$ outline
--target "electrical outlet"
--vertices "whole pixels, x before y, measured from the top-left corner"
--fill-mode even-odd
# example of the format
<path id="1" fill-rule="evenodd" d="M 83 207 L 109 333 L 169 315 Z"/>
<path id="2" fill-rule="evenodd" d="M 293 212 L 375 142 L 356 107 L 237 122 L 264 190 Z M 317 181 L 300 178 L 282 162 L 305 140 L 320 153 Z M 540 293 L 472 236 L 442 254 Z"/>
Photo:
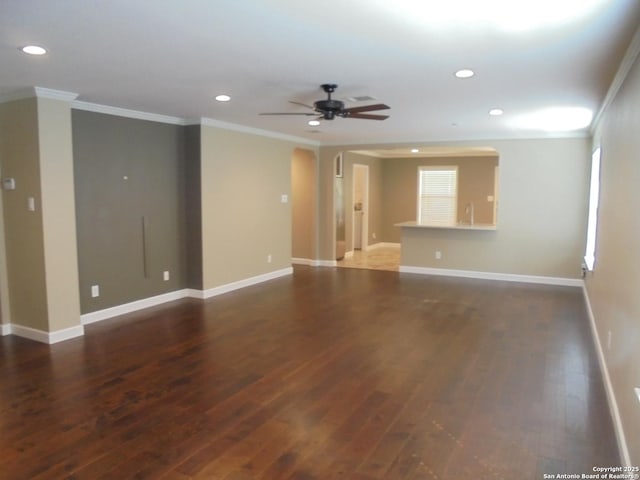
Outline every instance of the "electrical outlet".
<path id="1" fill-rule="evenodd" d="M 91 297 L 96 298 L 94 297 L 99 297 L 100 294 L 98 285 L 95 285 L 91 286 Z"/>
<path id="2" fill-rule="evenodd" d="M 267 263 L 271 263 L 272 261 L 272 256 L 270 253 L 267 257 Z"/>
<path id="3" fill-rule="evenodd" d="M 612 333 L 610 329 L 607 334 L 607 350 L 609 350 L 611 349 L 612 339 Z"/>
<path id="4" fill-rule="evenodd" d="M 435 251 L 435 258 L 436 260 L 440 260 L 442 257 L 442 252 L 440 251 Z"/>
<path id="5" fill-rule="evenodd" d="M 170 278 L 170 272 L 168 271 L 164 271 L 163 274 L 163 279 L 164 281 L 168 281 Z"/>

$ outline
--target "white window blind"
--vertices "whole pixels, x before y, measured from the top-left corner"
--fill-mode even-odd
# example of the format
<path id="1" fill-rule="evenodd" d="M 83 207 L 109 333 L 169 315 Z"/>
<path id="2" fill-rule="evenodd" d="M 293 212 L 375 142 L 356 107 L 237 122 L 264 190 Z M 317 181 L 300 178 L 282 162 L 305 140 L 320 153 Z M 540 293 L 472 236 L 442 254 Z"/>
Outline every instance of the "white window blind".
<path id="1" fill-rule="evenodd" d="M 436 225 L 448 226 L 456 224 L 457 210 L 457 166 L 424 166 L 419 168 L 419 183 L 418 188 L 419 192 L 418 205 L 418 223 L 428 225 Z"/>

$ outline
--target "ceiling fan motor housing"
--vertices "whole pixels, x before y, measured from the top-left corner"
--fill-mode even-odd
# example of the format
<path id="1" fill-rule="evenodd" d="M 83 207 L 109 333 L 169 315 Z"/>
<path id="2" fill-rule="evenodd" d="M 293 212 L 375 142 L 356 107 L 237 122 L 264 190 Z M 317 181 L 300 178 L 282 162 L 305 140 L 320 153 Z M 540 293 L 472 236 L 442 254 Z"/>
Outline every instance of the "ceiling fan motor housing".
<path id="1" fill-rule="evenodd" d="M 344 104 L 342 101 L 330 99 L 313 102 L 316 110 L 323 114 L 325 119 L 329 120 L 334 118 L 335 115 L 341 112 L 344 108 Z"/>

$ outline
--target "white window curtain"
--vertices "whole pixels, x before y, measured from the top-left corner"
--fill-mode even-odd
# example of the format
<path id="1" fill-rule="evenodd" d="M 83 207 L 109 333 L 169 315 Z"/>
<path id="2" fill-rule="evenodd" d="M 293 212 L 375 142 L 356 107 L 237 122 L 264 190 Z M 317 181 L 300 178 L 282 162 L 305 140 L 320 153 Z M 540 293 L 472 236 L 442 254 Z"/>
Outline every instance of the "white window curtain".
<path id="1" fill-rule="evenodd" d="M 457 214 L 457 166 L 421 166 L 419 169 L 418 223 L 426 225 L 443 226 L 450 226 L 456 224 Z"/>

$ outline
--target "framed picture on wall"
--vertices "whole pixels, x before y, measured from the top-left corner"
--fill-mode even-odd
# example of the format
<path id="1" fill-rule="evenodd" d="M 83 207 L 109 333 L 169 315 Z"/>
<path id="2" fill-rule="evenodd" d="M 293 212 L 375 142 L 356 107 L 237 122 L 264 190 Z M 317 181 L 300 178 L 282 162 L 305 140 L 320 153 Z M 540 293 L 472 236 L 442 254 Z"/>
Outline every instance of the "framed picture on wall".
<path id="1" fill-rule="evenodd" d="M 343 155 L 341 151 L 335 158 L 336 168 L 336 177 L 343 177 Z"/>

